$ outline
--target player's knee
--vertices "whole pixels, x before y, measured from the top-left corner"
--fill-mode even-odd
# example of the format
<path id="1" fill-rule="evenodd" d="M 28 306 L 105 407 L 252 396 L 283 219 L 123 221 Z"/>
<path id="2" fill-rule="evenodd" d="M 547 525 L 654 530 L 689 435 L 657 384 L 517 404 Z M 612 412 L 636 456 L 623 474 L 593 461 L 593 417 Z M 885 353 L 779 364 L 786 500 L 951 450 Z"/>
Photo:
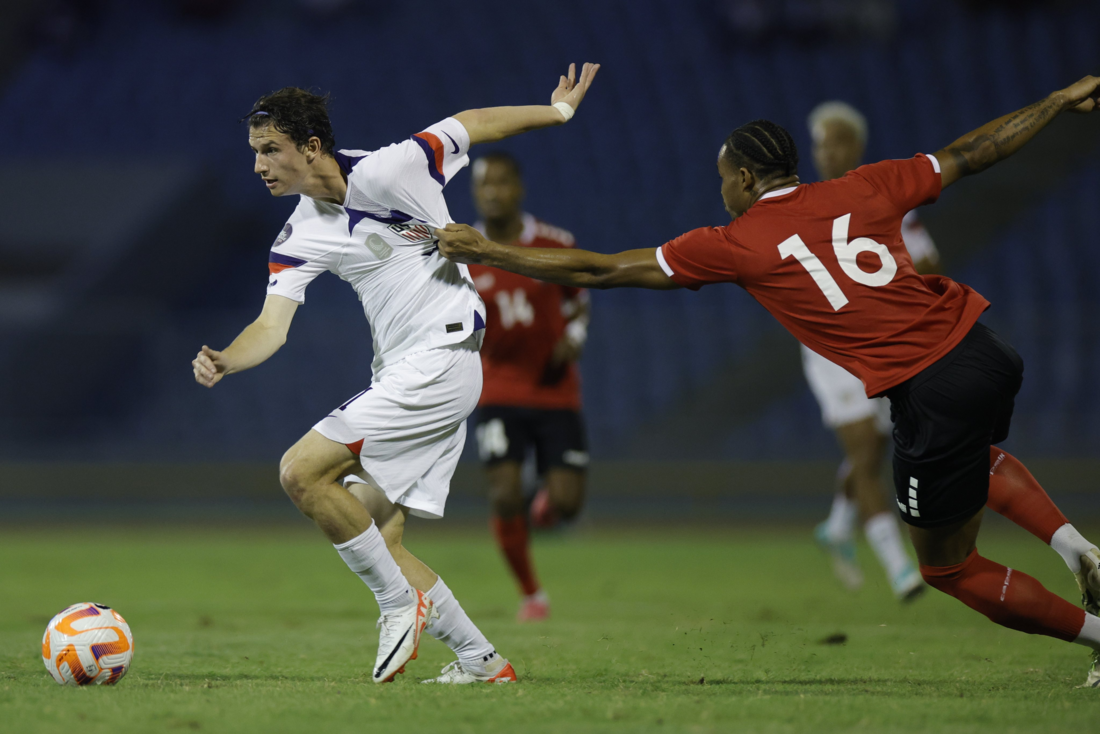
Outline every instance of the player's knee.
<path id="1" fill-rule="evenodd" d="M 565 521 L 570 521 L 576 518 L 580 513 L 583 506 L 583 497 L 579 494 L 571 494 L 569 496 L 558 498 L 552 502 L 555 511 L 559 518 Z"/>
<path id="2" fill-rule="evenodd" d="M 287 452 L 280 464 L 280 483 L 285 492 L 295 505 L 304 511 L 308 501 L 311 483 L 306 475 L 294 460 L 291 452 Z"/>
<path id="3" fill-rule="evenodd" d="M 960 585 L 966 577 L 966 563 L 950 566 L 930 566 L 920 565 L 919 570 L 924 581 L 931 587 L 952 597 L 958 597 Z"/>
<path id="4" fill-rule="evenodd" d="M 523 513 L 523 502 L 522 487 L 514 486 L 509 483 L 492 483 L 489 488 L 491 508 L 494 514 L 500 517 L 510 517 Z"/>

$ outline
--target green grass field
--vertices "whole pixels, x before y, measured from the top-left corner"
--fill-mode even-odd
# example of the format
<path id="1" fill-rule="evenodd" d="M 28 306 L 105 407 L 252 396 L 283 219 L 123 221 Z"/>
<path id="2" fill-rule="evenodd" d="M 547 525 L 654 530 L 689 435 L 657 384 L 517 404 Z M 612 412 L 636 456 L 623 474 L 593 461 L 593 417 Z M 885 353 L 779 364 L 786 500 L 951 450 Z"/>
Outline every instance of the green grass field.
<path id="1" fill-rule="evenodd" d="M 1095 731 L 1100 717 L 1100 691 L 1074 689 L 1085 677 L 1088 653 L 1080 647 L 1003 630 L 952 600 L 932 592 L 905 609 L 893 602 L 866 549 L 861 549 L 869 584 L 856 596 L 841 591 L 804 530 L 687 530 L 585 531 L 536 543 L 539 570 L 554 602 L 553 620 L 520 627 L 513 620 L 517 595 L 486 532 L 442 532 L 446 526 L 421 522 L 410 528 L 407 544 L 443 576 L 496 646 L 514 665 L 522 681 L 512 686 L 427 687 L 418 684 L 452 659 L 449 649 L 426 637 L 416 662 L 391 686 L 371 683 L 377 609 L 369 592 L 314 530 L 302 527 L 233 530 L 131 529 L 67 526 L 50 530 L 4 530 L 0 535 L 0 732 L 375 732 L 758 731 L 762 732 L 899 731 L 968 732 Z M 133 627 L 136 655 L 130 673 L 115 687 L 71 689 L 55 685 L 38 657 L 42 631 L 50 616 L 76 601 L 97 601 L 117 607 Z M 1074 599 L 1074 581 L 1054 552 L 1012 527 L 988 535 L 982 553 L 1039 577 L 1052 590 Z M 846 645 L 822 643 L 835 632 L 849 636 Z"/>

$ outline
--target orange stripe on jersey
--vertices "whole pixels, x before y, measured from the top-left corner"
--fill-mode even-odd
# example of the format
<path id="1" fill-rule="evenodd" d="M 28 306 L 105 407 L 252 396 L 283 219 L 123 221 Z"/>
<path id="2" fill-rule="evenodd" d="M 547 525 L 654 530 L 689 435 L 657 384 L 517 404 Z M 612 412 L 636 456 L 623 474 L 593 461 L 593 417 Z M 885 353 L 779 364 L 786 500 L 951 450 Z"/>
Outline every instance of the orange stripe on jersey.
<path id="1" fill-rule="evenodd" d="M 430 175 L 442 185 L 446 183 L 443 171 L 444 153 L 445 149 L 442 143 L 437 136 L 432 133 L 426 132 L 414 134 L 413 138 L 420 145 L 428 159 Z"/>

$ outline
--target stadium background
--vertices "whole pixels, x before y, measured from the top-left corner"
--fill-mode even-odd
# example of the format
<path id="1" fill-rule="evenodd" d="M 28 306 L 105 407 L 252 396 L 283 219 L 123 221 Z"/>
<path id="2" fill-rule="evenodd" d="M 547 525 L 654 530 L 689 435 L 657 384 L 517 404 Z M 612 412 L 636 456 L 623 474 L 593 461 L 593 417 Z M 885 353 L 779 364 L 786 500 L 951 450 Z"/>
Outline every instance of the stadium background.
<path id="1" fill-rule="evenodd" d="M 272 198 L 256 180 L 240 119 L 259 95 L 289 84 L 330 91 L 338 147 L 372 149 L 406 137 L 440 118 L 471 107 L 545 102 L 559 72 L 572 60 L 604 63 L 594 91 L 570 126 L 504 142 L 524 163 L 530 212 L 574 232 L 581 246 L 605 252 L 657 245 L 691 228 L 725 222 L 713 166 L 718 147 L 732 128 L 753 117 L 770 117 L 791 130 L 801 150 L 803 181 L 814 181 L 805 117 L 823 99 L 845 99 L 865 112 L 870 122 L 868 161 L 938 149 L 962 133 L 1100 68 L 1100 7 L 1094 2 L 963 2 L 956 0 L 564 0 L 554 3 L 316 0 L 235 1 L 11 0 L 0 11 L 0 139 L 5 140 L 0 192 L 0 515 L 13 522 L 88 513 L 209 518 L 212 506 L 234 517 L 293 517 L 275 479 L 278 456 L 328 410 L 369 381 L 370 335 L 350 288 L 329 275 L 313 284 L 282 351 L 268 363 L 208 391 L 194 385 L 189 362 L 203 342 L 220 349 L 257 314 L 263 298 L 267 250 L 295 203 Z M 796 344 L 755 302 L 734 286 L 692 293 L 608 292 L 594 294 L 591 336 L 582 367 L 593 460 L 592 518 L 809 518 L 825 508 L 839 452 L 801 375 Z M 962 182 L 923 214 L 950 275 L 975 287 L 995 304 L 985 320 L 1012 341 L 1028 364 L 1010 443 L 1070 512 L 1100 514 L 1095 492 L 1100 434 L 1100 316 L 1099 139 L 1094 120 L 1066 118 L 1014 159 L 978 178 Z M 470 450 L 455 480 L 454 516 L 484 515 L 478 469 Z M 446 191 L 455 220 L 472 221 L 468 169 Z"/>

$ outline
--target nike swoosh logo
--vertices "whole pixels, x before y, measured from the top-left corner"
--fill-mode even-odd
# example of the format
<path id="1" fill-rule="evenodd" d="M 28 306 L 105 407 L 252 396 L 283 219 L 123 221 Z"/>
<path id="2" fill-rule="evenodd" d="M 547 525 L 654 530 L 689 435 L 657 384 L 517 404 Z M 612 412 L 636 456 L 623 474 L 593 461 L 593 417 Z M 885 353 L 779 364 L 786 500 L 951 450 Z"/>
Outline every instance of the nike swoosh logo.
<path id="1" fill-rule="evenodd" d="M 450 135 L 445 132 L 442 133 L 451 141 L 454 146 L 454 150 L 452 152 L 455 154 L 460 153 L 458 144 L 454 140 Z"/>
<path id="2" fill-rule="evenodd" d="M 406 630 L 387 658 L 383 662 L 381 666 L 375 671 L 374 676 L 376 678 L 380 677 L 381 673 L 388 665 L 396 653 L 398 651 L 411 630 Z"/>

